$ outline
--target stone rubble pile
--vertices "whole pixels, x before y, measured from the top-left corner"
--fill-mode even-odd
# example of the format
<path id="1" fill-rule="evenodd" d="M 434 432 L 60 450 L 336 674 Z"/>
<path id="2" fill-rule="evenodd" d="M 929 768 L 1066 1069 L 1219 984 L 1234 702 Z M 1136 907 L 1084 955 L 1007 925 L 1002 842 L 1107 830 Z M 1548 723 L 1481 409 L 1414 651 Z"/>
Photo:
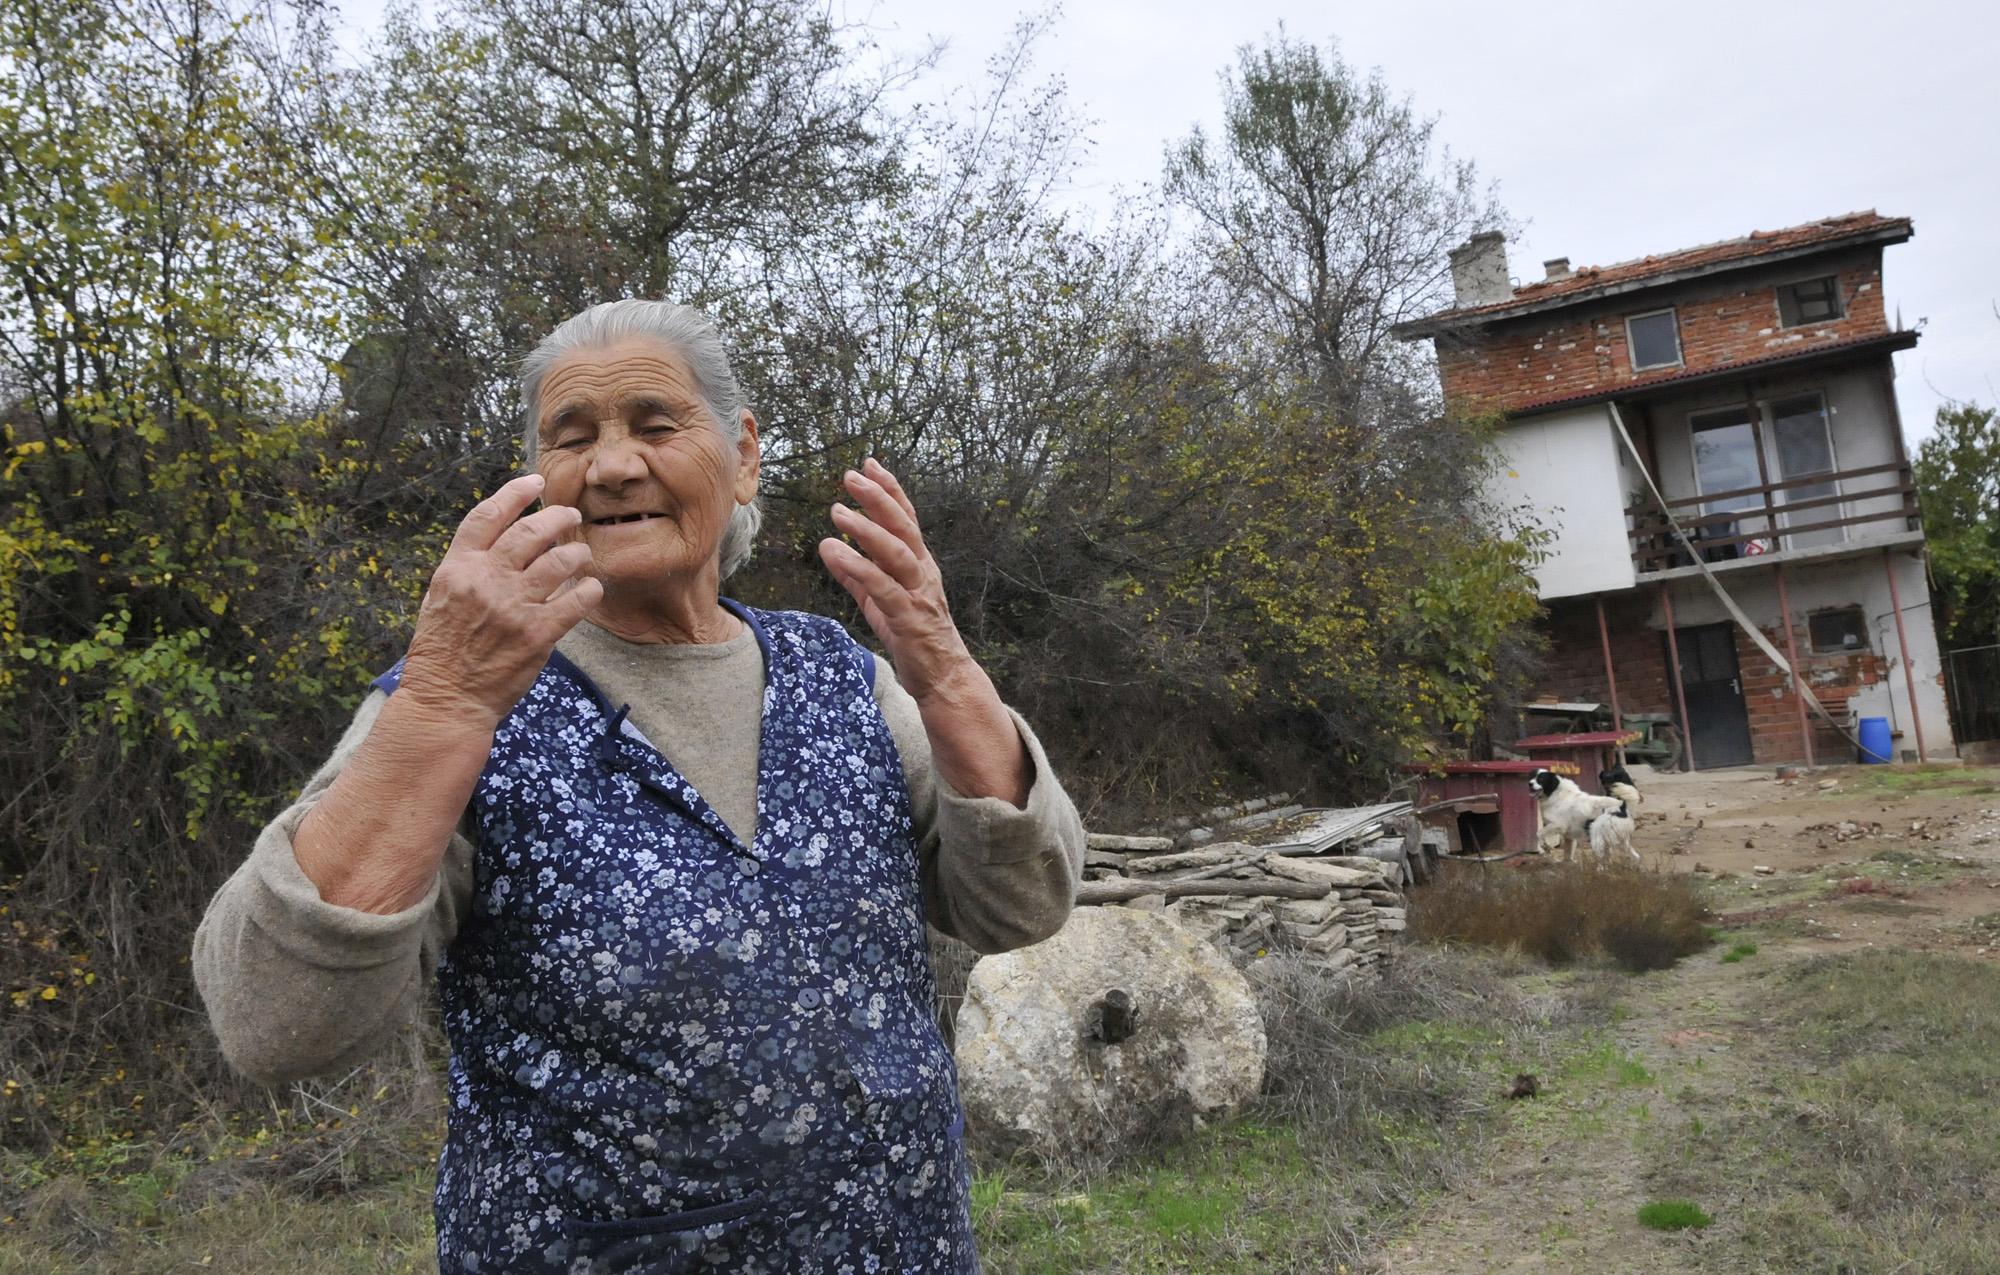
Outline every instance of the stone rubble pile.
<path id="1" fill-rule="evenodd" d="M 1280 951 L 1307 956 L 1334 969 L 1371 970 L 1390 957 L 1389 935 L 1406 928 L 1407 912 L 1401 885 L 1428 867 L 1439 847 L 1424 839 L 1407 803 L 1332 811 L 1303 811 L 1272 798 L 1230 821 L 1210 820 L 1220 827 L 1184 829 L 1177 838 L 1090 835 L 1081 901 L 1113 903 L 1163 914 L 1194 935 L 1244 958 Z"/>

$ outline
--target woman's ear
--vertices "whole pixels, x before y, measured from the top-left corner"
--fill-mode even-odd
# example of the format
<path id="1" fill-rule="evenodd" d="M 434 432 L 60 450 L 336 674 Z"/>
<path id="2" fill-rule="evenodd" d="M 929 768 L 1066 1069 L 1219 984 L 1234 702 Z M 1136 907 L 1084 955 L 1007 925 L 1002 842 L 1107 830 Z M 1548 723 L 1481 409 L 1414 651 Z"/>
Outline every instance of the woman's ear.
<path id="1" fill-rule="evenodd" d="M 737 442 L 739 465 L 733 493 L 738 505 L 746 505 L 756 497 L 760 468 L 761 452 L 757 422 L 749 409 L 743 409 L 740 420 L 740 436 Z"/>

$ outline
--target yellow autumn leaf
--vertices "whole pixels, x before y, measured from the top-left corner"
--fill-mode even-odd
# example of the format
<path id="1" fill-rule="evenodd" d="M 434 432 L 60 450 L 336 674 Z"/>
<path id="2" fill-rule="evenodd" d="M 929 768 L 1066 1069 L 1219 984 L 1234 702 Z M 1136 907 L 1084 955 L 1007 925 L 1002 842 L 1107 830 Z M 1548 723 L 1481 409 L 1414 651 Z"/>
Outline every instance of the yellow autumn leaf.
<path id="1" fill-rule="evenodd" d="M 42 991 L 40 995 L 42 1000 L 47 1001 L 52 1001 L 56 999 L 58 994 L 55 986 L 47 986 Z"/>

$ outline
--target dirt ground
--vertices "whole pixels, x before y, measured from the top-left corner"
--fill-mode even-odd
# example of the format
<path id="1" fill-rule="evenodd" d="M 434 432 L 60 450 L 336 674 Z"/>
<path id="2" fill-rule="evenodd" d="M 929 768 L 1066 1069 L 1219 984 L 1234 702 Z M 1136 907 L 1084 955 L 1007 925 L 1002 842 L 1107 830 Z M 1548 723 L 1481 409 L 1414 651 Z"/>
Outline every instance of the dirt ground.
<path id="1" fill-rule="evenodd" d="M 1801 1061 L 1778 1056 L 1753 1007 L 1781 970 L 1819 954 L 1873 946 L 1941 950 L 2000 962 L 2000 769 L 1841 767 L 1778 782 L 1770 769 L 1668 775 L 1636 774 L 1644 799 L 1636 842 L 1650 866 L 1707 877 L 1726 941 L 1755 940 L 1755 955 L 1725 963 L 1725 947 L 1684 960 L 1672 969 L 1631 979 L 1604 1056 L 1566 1076 L 1548 1078 L 1538 1100 L 1511 1105 L 1509 1129 L 1483 1176 L 1424 1211 L 1374 1266 L 1385 1275 L 1503 1275 L 1547 1272 L 1604 1275 L 1710 1269 L 1699 1257 L 1716 1232 L 1658 1233 L 1640 1227 L 1636 1210 L 1650 1199 L 1644 1178 L 1649 1145 L 1668 1122 L 1696 1118 L 1733 1093 L 1768 1091 Z"/>

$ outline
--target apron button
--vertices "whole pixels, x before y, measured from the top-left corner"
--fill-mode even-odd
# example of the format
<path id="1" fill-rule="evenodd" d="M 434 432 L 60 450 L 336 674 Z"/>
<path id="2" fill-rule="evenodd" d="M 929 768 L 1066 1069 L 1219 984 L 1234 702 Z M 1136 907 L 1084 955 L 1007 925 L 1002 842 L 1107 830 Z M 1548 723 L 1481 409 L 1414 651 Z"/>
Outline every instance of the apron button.
<path id="1" fill-rule="evenodd" d="M 858 1153 L 863 1163 L 872 1164 L 879 1164 L 885 1162 L 889 1157 L 889 1147 L 885 1143 L 877 1141 L 871 1141 L 863 1144 Z"/>
<path id="2" fill-rule="evenodd" d="M 816 988 L 807 987 L 801 990 L 798 995 L 798 1004 L 807 1009 L 815 1009 L 821 1004 L 821 995 Z"/>
<path id="3" fill-rule="evenodd" d="M 760 865 L 757 860 L 749 858 L 738 859 L 739 872 L 746 877 L 753 877 L 757 875 L 760 869 Z"/>

